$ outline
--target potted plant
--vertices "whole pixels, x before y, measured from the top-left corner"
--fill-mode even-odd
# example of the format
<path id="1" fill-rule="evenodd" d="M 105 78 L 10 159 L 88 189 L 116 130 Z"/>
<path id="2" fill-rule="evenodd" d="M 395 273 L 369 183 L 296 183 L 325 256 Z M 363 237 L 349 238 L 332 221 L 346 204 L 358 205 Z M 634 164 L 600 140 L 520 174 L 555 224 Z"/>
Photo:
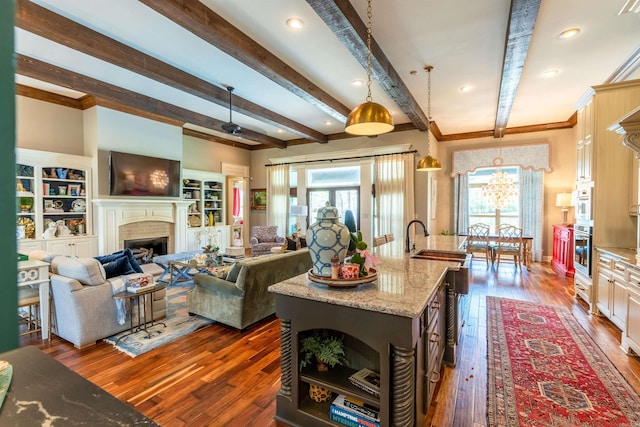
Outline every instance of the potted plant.
<path id="1" fill-rule="evenodd" d="M 327 371 L 329 367 L 333 367 L 337 365 L 348 365 L 348 360 L 346 359 L 344 346 L 343 337 L 336 334 L 328 330 L 318 329 L 300 340 L 299 360 L 300 370 L 313 363 L 317 364 L 318 371 Z"/>
<path id="2" fill-rule="evenodd" d="M 31 209 L 33 205 L 33 198 L 31 197 L 20 197 L 19 202 L 20 208 L 23 213 L 26 212 L 30 212 Z"/>

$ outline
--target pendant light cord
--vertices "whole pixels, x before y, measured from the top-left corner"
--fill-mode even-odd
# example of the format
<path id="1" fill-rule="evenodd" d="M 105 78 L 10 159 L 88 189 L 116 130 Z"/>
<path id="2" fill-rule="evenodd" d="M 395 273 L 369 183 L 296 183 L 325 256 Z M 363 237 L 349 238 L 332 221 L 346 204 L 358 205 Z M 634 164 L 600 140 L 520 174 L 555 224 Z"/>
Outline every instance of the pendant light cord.
<path id="1" fill-rule="evenodd" d="M 368 18 L 367 27 L 367 87 L 368 93 L 366 99 L 367 102 L 372 102 L 371 85 L 372 85 L 371 72 L 371 49 L 372 27 L 372 13 L 371 0 L 368 0 L 367 7 L 367 20 Z"/>
<path id="2" fill-rule="evenodd" d="M 429 156 L 431 155 L 430 146 L 430 137 L 431 111 L 431 73 L 433 66 L 428 65 L 423 68 L 427 71 L 428 77 L 428 93 L 427 116 L 427 155 Z"/>

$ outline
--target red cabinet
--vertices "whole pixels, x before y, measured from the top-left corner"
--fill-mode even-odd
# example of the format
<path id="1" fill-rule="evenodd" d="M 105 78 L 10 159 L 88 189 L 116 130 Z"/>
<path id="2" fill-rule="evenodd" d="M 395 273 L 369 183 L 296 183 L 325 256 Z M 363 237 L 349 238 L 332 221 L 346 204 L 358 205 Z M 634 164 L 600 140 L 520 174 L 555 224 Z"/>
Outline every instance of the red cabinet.
<path id="1" fill-rule="evenodd" d="M 574 237 L 572 225 L 553 225 L 553 243 L 552 266 L 557 270 L 566 274 L 565 276 L 574 277 L 575 271 L 573 263 L 574 247 Z"/>

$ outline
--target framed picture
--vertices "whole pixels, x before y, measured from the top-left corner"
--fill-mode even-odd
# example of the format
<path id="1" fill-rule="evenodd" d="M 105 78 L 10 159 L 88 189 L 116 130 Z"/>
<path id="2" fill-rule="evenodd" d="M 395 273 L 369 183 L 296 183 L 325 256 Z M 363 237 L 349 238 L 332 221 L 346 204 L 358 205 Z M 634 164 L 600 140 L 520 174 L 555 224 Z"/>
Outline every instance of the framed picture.
<path id="1" fill-rule="evenodd" d="M 79 184 L 70 184 L 68 187 L 68 195 L 73 196 L 80 196 L 81 189 L 81 185 Z"/>
<path id="2" fill-rule="evenodd" d="M 267 205 L 267 198 L 266 189 L 251 189 L 251 208 L 254 209 L 262 210 L 266 209 Z"/>

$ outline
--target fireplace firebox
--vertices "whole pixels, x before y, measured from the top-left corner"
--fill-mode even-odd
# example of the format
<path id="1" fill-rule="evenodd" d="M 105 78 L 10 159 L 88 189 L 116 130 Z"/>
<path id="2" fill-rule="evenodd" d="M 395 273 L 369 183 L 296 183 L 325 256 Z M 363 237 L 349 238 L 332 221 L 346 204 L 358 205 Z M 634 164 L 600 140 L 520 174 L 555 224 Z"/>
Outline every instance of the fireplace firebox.
<path id="1" fill-rule="evenodd" d="M 154 256 L 165 255 L 167 254 L 168 240 L 168 236 L 161 237 L 137 239 L 124 240 L 124 248 L 130 248 L 139 264 L 147 263 L 151 263 Z"/>

